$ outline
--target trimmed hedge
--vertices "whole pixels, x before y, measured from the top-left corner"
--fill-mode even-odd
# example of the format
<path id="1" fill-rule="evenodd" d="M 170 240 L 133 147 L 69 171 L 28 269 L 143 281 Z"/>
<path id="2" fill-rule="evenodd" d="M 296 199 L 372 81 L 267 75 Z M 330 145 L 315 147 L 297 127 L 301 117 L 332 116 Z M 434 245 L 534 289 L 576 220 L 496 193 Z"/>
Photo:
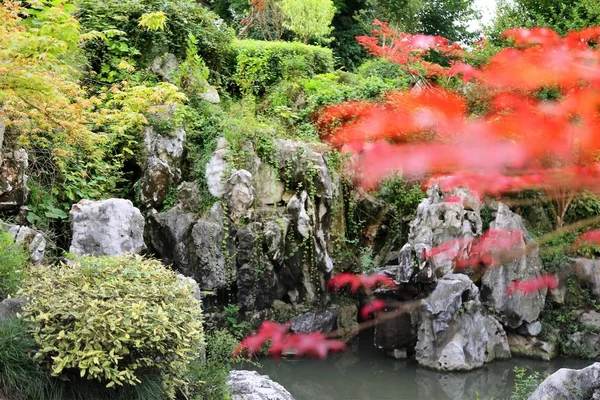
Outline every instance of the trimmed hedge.
<path id="1" fill-rule="evenodd" d="M 236 56 L 233 79 L 243 94 L 263 95 L 268 88 L 286 79 L 308 78 L 314 75 L 333 71 L 334 64 L 333 55 L 331 49 L 294 42 L 276 42 L 252 40 L 234 40 L 233 49 Z"/>

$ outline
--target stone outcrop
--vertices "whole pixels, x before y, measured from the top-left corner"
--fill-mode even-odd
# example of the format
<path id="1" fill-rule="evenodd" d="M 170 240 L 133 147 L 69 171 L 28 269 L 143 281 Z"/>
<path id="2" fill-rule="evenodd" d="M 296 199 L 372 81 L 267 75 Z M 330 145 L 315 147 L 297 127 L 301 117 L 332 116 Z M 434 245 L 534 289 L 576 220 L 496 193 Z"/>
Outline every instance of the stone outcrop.
<path id="1" fill-rule="evenodd" d="M 515 356 L 521 356 L 541 359 L 547 361 L 548 361 L 557 357 L 559 352 L 559 348 L 558 344 L 552 341 L 544 341 L 536 337 L 525 336 L 513 333 L 508 335 L 508 341 L 511 353 Z"/>
<path id="2" fill-rule="evenodd" d="M 166 132 L 159 132 L 154 126 L 146 126 L 144 130 L 144 158 L 142 167 L 143 173 L 140 183 L 140 201 L 148 208 L 159 208 L 165 200 L 170 187 L 175 187 L 181 182 L 181 165 L 183 160 L 186 131 L 180 127 L 172 127 Z M 165 106 L 153 113 L 150 119 L 157 125 L 167 125 L 174 119 L 175 108 Z"/>
<path id="3" fill-rule="evenodd" d="M 515 280 L 525 280 L 539 278 L 542 274 L 542 264 L 537 247 L 528 236 L 521 217 L 513 212 L 504 204 L 498 202 L 495 220 L 490 223 L 490 229 L 508 229 L 523 232 L 524 238 L 513 247 L 515 251 L 524 251 L 529 245 L 530 249 L 525 255 L 518 257 L 511 262 L 487 269 L 482 279 L 482 301 L 487 305 L 494 308 L 499 314 L 502 323 L 512 328 L 516 328 L 522 324 L 536 321 L 544 307 L 547 289 L 543 289 L 534 293 L 527 293 L 517 292 L 507 295 L 507 289 Z"/>
<path id="4" fill-rule="evenodd" d="M 69 252 L 76 255 L 91 255 L 95 256 L 108 255 L 118 255 L 126 253 L 142 253 L 146 248 L 143 237 L 145 223 L 142 214 L 129 200 L 119 199 L 110 199 L 99 201 L 82 200 L 72 206 L 70 213 L 72 232 L 72 240 Z"/>
<path id="5" fill-rule="evenodd" d="M 576 273 L 579 279 L 589 285 L 590 288 L 594 294 L 597 299 L 600 300 L 600 260 L 596 260 L 583 258 L 577 258 L 573 260 L 573 266 Z"/>
<path id="6" fill-rule="evenodd" d="M 0 320 L 9 319 L 19 314 L 26 303 L 26 299 L 23 297 L 19 297 L 17 298 L 5 299 L 0 302 Z"/>
<path id="7" fill-rule="evenodd" d="M 27 204 L 29 197 L 29 189 L 27 185 L 28 176 L 26 174 L 28 166 L 28 153 L 23 149 L 17 149 L 4 152 L 0 158 L 0 211 L 14 211 Z"/>
<path id="8" fill-rule="evenodd" d="M 471 239 L 481 235 L 482 231 L 482 223 L 480 215 L 480 201 L 464 190 L 457 189 L 451 193 L 444 193 L 437 185 L 433 185 L 428 192 L 428 197 L 419 204 L 415 219 L 411 220 L 408 242 L 400 251 L 396 280 L 401 283 L 413 280 L 423 282 L 432 282 L 451 272 L 453 268 L 453 258 L 449 254 L 457 255 L 465 251 L 465 246 L 456 242 L 455 248 L 451 251 L 428 258 L 424 257 L 425 252 L 433 247 L 459 239 Z M 461 198 L 463 202 L 446 202 L 445 199 L 455 195 Z"/>
<path id="9" fill-rule="evenodd" d="M 483 313 L 482 306 L 479 299 L 479 290 L 471 281 L 468 276 L 461 274 L 448 274 L 439 280 L 436 288 L 427 299 L 423 300 L 420 312 L 420 319 L 416 349 L 416 359 L 420 364 L 434 369 L 451 371 L 462 370 L 470 370 L 482 366 L 485 362 L 489 362 L 496 358 L 506 358 L 511 357 L 504 331 L 494 318 Z"/>
<path id="10" fill-rule="evenodd" d="M 322 311 L 309 312 L 298 316 L 290 320 L 291 324 L 291 332 L 297 332 L 308 333 L 313 331 L 326 332 L 332 331 L 335 325 L 339 315 L 339 310 L 336 308 L 330 308 Z"/>
<path id="11" fill-rule="evenodd" d="M 260 375 L 257 371 L 236 370 L 232 370 L 228 377 L 228 385 L 231 395 L 232 400 L 294 400 L 291 394 L 281 385 L 273 381 L 267 375 Z"/>
<path id="12" fill-rule="evenodd" d="M 22 245 L 29 256 L 29 261 L 33 264 L 39 264 L 44 259 L 47 243 L 46 239 L 42 233 L 26 226 L 16 225 L 6 225 L 5 228 L 8 233 L 14 240 L 17 245 Z"/>
<path id="13" fill-rule="evenodd" d="M 595 363 L 588 367 L 578 370 L 564 368 L 560 369 L 545 379 L 535 391 L 530 395 L 529 400 L 545 400 L 549 399 L 580 400 L 588 400 L 594 398 L 600 390 L 600 363 Z"/>

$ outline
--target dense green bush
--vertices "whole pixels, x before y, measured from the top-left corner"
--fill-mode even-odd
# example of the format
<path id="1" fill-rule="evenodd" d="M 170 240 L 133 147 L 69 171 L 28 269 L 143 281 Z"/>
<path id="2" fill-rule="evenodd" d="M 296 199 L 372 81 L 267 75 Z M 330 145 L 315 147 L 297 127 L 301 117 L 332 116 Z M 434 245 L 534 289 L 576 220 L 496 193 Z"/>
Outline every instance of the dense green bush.
<path id="1" fill-rule="evenodd" d="M 234 40 L 233 46 L 236 57 L 236 66 L 233 79 L 243 93 L 261 95 L 270 87 L 283 80 L 305 78 L 316 74 L 328 72 L 333 70 L 333 58 L 331 49 L 297 43 L 260 41 L 254 40 Z"/>
<path id="2" fill-rule="evenodd" d="M 216 15 L 200 4 L 192 0 L 159 1 L 155 0 L 109 0 L 105 1 L 79 0 L 76 4 L 78 8 L 76 15 L 81 24 L 83 32 L 105 32 L 106 40 L 99 38 L 87 42 L 85 48 L 89 63 L 94 71 L 100 73 L 103 80 L 114 81 L 119 78 L 118 71 L 126 73 L 126 69 L 117 67 L 123 60 L 134 66 L 139 65 L 147 65 L 156 56 L 171 52 L 181 59 L 185 57 L 187 39 L 191 33 L 198 41 L 199 53 L 212 71 L 219 72 L 225 68 L 225 62 L 228 57 L 229 45 L 233 37 L 233 31 L 224 24 Z M 149 30 L 139 25 L 141 15 L 163 11 L 166 17 L 165 29 Z"/>
<path id="3" fill-rule="evenodd" d="M 19 288 L 21 283 L 25 276 L 25 268 L 28 260 L 28 256 L 22 246 L 15 244 L 13 239 L 7 232 L 0 232 L 0 300 L 16 292 Z"/>
<path id="4" fill-rule="evenodd" d="M 239 363 L 245 360 L 240 356 L 232 358 L 232 354 L 235 350 L 239 343 L 238 341 L 232 334 L 225 330 L 219 330 L 207 336 L 206 357 L 205 362 L 198 360 L 190 364 L 186 372 L 185 378 L 188 383 L 187 387 L 186 398 L 192 400 L 223 400 L 231 398 L 227 385 L 227 378 L 235 363 Z"/>
<path id="5" fill-rule="evenodd" d="M 72 263 L 34 269 L 22 294 L 29 298 L 23 313 L 24 320 L 30 323 L 30 331 L 39 347 L 34 358 L 49 367 L 54 375 L 67 375 L 72 374 L 101 382 L 107 386 L 139 384 L 143 375 L 160 373 L 168 397 L 173 397 L 181 375 L 187 364 L 197 357 L 203 340 L 201 308 L 189 287 L 178 279 L 175 274 L 158 261 L 135 256 L 83 257 Z"/>

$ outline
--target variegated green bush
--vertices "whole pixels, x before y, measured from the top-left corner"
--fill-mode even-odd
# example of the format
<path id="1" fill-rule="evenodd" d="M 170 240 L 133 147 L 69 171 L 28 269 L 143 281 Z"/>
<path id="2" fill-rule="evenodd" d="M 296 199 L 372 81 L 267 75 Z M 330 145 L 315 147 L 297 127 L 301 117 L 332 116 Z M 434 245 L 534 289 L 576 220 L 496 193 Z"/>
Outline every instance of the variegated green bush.
<path id="1" fill-rule="evenodd" d="M 106 383 L 107 388 L 117 385 L 136 385 L 145 373 L 152 371 L 162 373 L 166 396 L 174 397 L 175 389 L 182 384 L 181 375 L 189 362 L 197 357 L 203 340 L 201 304 L 193 297 L 191 287 L 179 280 L 174 272 L 165 267 L 158 261 L 137 256 L 84 257 L 75 263 L 34 269 L 22 293 L 29 298 L 22 316 L 30 325 L 30 330 L 39 348 L 34 358 L 48 365 L 54 375 L 75 374 Z"/>

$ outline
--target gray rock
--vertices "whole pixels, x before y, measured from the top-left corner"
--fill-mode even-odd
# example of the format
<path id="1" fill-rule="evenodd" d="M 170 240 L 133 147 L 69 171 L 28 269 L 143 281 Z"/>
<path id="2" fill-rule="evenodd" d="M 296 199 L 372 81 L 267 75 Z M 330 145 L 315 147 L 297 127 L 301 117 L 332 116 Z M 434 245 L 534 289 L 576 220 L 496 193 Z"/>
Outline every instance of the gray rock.
<path id="1" fill-rule="evenodd" d="M 83 200 L 73 205 L 70 212 L 72 232 L 72 240 L 69 252 L 76 255 L 118 255 L 128 253 L 140 253 L 146 250 L 143 237 L 145 223 L 142 214 L 129 200 L 119 199 L 109 199 L 100 201 Z"/>
<path id="2" fill-rule="evenodd" d="M 600 260 L 595 260 L 583 258 L 577 258 L 573 260 L 573 265 L 576 273 L 579 279 L 589 285 L 597 299 L 600 300 Z"/>
<path id="3" fill-rule="evenodd" d="M 208 102 L 215 104 L 220 103 L 220 97 L 218 92 L 216 88 L 210 85 L 206 82 L 205 86 L 204 87 L 204 91 L 198 93 L 198 97 Z"/>
<path id="4" fill-rule="evenodd" d="M 597 393 L 600 388 L 600 363 L 595 363 L 590 366 L 580 370 L 562 368 L 557 371 L 544 380 L 536 390 L 530 395 L 529 400 L 545 400 L 549 399 L 558 400 L 567 400 L 590 399 Z"/>
<path id="5" fill-rule="evenodd" d="M 153 127 L 149 126 L 144 129 L 144 151 L 145 155 L 142 167 L 143 173 L 140 183 L 141 187 L 140 201 L 148 208 L 157 208 L 161 206 L 167 195 L 169 188 L 178 185 L 181 179 L 181 164 L 183 160 L 184 148 L 186 137 L 186 132 L 181 128 L 176 128 L 165 134 L 157 132 Z M 161 114 L 157 112 L 154 118 L 160 120 L 165 120 L 169 118 L 169 114 L 175 111 L 165 107 Z"/>
<path id="6" fill-rule="evenodd" d="M 191 229 L 197 220 L 196 214 L 181 212 L 175 208 L 165 212 L 151 214 L 148 219 L 148 235 L 150 239 L 150 243 L 165 264 L 174 264 L 179 269 L 188 269 L 189 260 L 188 249 L 188 239 L 191 234 Z"/>
<path id="7" fill-rule="evenodd" d="M 26 251 L 29 255 L 29 261 L 33 264 L 39 264 L 43 260 L 47 244 L 45 237 L 42 233 L 25 226 L 17 225 L 7 225 L 6 227 L 8 232 L 18 245 L 23 245 Z"/>
<path id="8" fill-rule="evenodd" d="M 213 221 L 201 219 L 196 222 L 192 227 L 191 234 L 187 239 L 187 262 L 181 266 L 182 271 L 195 279 L 203 290 L 214 290 L 227 287 L 228 274 L 224 256 L 222 252 L 223 231 L 221 225 Z M 234 271 L 229 271 L 233 277 Z"/>
<path id="9" fill-rule="evenodd" d="M 594 310 L 590 310 L 588 311 L 582 312 L 579 318 L 579 322 L 582 324 L 600 331 L 600 312 Z"/>
<path id="10" fill-rule="evenodd" d="M 324 333 L 332 331 L 339 315 L 339 310 L 336 308 L 331 308 L 322 311 L 310 312 L 294 317 L 291 321 L 291 331 L 296 333 L 301 332 L 306 333 L 316 331 L 322 332 Z"/>
<path id="11" fill-rule="evenodd" d="M 359 333 L 358 313 L 358 309 L 356 305 L 350 304 L 351 305 L 342 306 L 339 310 L 338 316 L 336 321 L 337 329 L 341 337 L 350 338 Z"/>
<path id="12" fill-rule="evenodd" d="M 486 362 L 490 362 L 496 359 L 508 359 L 512 356 L 506 332 L 500 323 L 493 317 L 488 315 L 486 317 L 486 329 L 488 337 Z"/>
<path id="13" fill-rule="evenodd" d="M 231 169 L 227 161 L 228 153 L 226 140 L 224 138 L 220 138 L 218 142 L 217 147 L 211 158 L 207 164 L 205 173 L 209 192 L 214 196 L 218 198 L 222 197 L 225 191 L 225 183 L 227 172 Z"/>
<path id="14" fill-rule="evenodd" d="M 509 334 L 508 339 L 510 350 L 513 356 L 523 356 L 536 358 L 548 361 L 558 356 L 559 349 L 557 343 L 543 341 L 535 337 L 524 336 L 516 334 Z"/>
<path id="15" fill-rule="evenodd" d="M 540 321 L 536 321 L 532 323 L 525 323 L 518 328 L 517 331 L 520 334 L 527 336 L 537 336 L 541 333 L 542 327 L 542 325 Z"/>
<path id="16" fill-rule="evenodd" d="M 156 57 L 153 61 L 151 66 L 151 70 L 160 77 L 167 82 L 174 83 L 179 69 L 179 64 L 175 55 L 171 53 L 167 53 L 163 55 Z"/>
<path id="17" fill-rule="evenodd" d="M 9 319 L 15 316 L 21 312 L 26 303 L 26 299 L 23 297 L 19 297 L 15 298 L 5 299 L 0 302 L 0 320 Z"/>
<path id="18" fill-rule="evenodd" d="M 28 168 L 28 153 L 23 149 L 16 149 L 18 150 L 9 151 L 3 154 L 2 163 L 0 167 L 0 211 L 11 210 L 15 210 L 26 204 L 29 198 L 29 189 L 27 185 L 28 177 L 26 173 Z"/>
<path id="19" fill-rule="evenodd" d="M 302 191 L 300 195 L 294 195 L 287 204 L 287 210 L 295 224 L 297 230 L 304 239 L 309 239 L 311 234 L 313 225 L 311 216 L 315 215 L 312 203 L 306 191 Z"/>
<path id="20" fill-rule="evenodd" d="M 433 281 L 452 271 L 454 266 L 454 257 L 466 252 L 467 246 L 459 243 L 456 239 L 472 239 L 482 234 L 482 222 L 478 211 L 480 206 L 479 202 L 464 190 L 458 189 L 450 193 L 444 193 L 437 184 L 431 187 L 428 192 L 429 197 L 421 202 L 418 206 L 415 219 L 411 220 L 408 241 L 409 246 L 405 246 L 401 255 L 401 263 L 398 280 L 405 282 L 418 274 L 416 279 L 420 281 Z M 432 248 L 455 240 L 455 248 L 448 252 L 439 254 L 428 259 L 424 258 L 424 252 Z M 464 199 L 463 203 L 455 202 L 447 203 L 444 199 L 451 196 L 458 196 Z"/>
<path id="21" fill-rule="evenodd" d="M 277 297 L 278 291 L 278 282 L 273 265 L 267 256 L 262 250 L 263 244 L 260 235 L 262 228 L 261 224 L 257 222 L 253 222 L 246 227 L 240 230 L 237 235 L 238 244 L 237 249 L 237 262 L 238 266 L 237 275 L 238 301 L 243 311 L 254 310 L 263 310 L 269 308 Z"/>
<path id="22" fill-rule="evenodd" d="M 315 187 L 315 192 L 316 196 L 323 198 L 331 199 L 334 191 L 331 177 L 322 154 L 327 150 L 327 146 L 319 146 L 285 139 L 276 139 L 274 142 L 276 157 L 279 166 L 290 171 L 289 180 L 290 178 L 292 187 L 296 187 L 298 183 L 303 182 L 307 176 L 312 176 Z M 311 174 L 306 173 L 308 170 L 315 171 Z"/>
<path id="23" fill-rule="evenodd" d="M 486 362 L 492 361 L 497 354 L 502 357 L 506 356 L 505 345 L 506 338 L 502 327 L 492 317 L 483 314 L 481 304 L 479 300 L 479 290 L 465 274 L 449 274 L 440 279 L 435 289 L 427 299 L 423 300 L 420 312 L 421 313 L 416 350 L 416 359 L 420 364 L 434 369 L 450 371 L 463 370 L 470 370 L 481 366 Z"/>
<path id="24" fill-rule="evenodd" d="M 598 333 L 584 331 L 582 332 L 576 332 L 568 336 L 564 344 L 563 351 L 565 355 L 576 357 L 593 358 L 600 356 L 600 334 Z"/>
<path id="25" fill-rule="evenodd" d="M 254 191 L 252 174 L 245 170 L 235 170 L 227 181 L 224 197 L 228 205 L 228 213 L 232 220 L 236 223 L 240 221 L 242 217 L 247 217 L 250 210 L 254 202 Z"/>
<path id="26" fill-rule="evenodd" d="M 383 322 L 378 322 L 375 327 L 374 344 L 377 348 L 384 349 L 387 351 L 402 350 L 413 345 L 417 338 L 417 329 L 418 319 L 416 314 L 404 313 L 397 317 Z"/>
<path id="27" fill-rule="evenodd" d="M 282 217 L 275 220 L 267 221 L 264 227 L 264 239 L 268 257 L 275 265 L 279 266 L 283 265 L 285 254 L 285 244 L 288 229 L 291 221 L 286 217 Z"/>
<path id="28" fill-rule="evenodd" d="M 234 370 L 230 372 L 227 383 L 231 394 L 232 400 L 294 400 L 291 394 L 279 384 L 273 381 L 267 375 L 261 375 L 255 371 Z"/>
<path id="29" fill-rule="evenodd" d="M 257 172 L 254 176 L 254 181 L 256 197 L 257 201 L 261 204 L 271 205 L 279 203 L 282 199 L 285 188 L 284 183 L 280 180 L 278 171 L 270 165 L 257 158 L 256 162 L 257 166 Z"/>
<path id="30" fill-rule="evenodd" d="M 193 182 L 183 182 L 177 187 L 178 193 L 178 202 L 174 208 L 187 212 L 197 212 L 199 204 L 200 204 L 201 196 L 200 190 L 197 183 Z"/>
<path id="31" fill-rule="evenodd" d="M 538 249 L 528 237 L 521 217 L 514 213 L 504 204 L 498 202 L 496 218 L 490 225 L 490 229 L 509 229 L 523 232 L 525 238 L 513 247 L 515 251 L 524 251 L 529 246 L 535 246 L 528 254 L 518 257 L 511 262 L 487 269 L 482 279 L 482 301 L 487 305 L 494 308 L 499 314 L 502 323 L 512 328 L 516 328 L 525 322 L 528 323 L 536 321 L 544 307 L 547 289 L 543 289 L 531 294 L 518 292 L 507 295 L 507 289 L 515 280 L 525 280 L 538 278 L 543 274 L 542 265 Z"/>
<path id="32" fill-rule="evenodd" d="M 185 275 L 179 274 L 178 273 L 177 277 L 181 282 L 182 284 L 187 285 L 190 289 L 194 297 L 198 302 L 202 302 L 202 294 L 200 288 L 198 284 L 193 278 L 184 276 Z"/>

